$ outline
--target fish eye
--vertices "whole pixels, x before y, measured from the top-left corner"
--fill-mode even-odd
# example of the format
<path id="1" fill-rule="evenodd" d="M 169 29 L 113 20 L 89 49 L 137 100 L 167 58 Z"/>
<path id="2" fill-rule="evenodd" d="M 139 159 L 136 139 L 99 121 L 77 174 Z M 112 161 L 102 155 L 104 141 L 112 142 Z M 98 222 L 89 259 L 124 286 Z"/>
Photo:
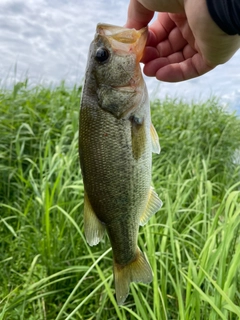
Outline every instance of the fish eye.
<path id="1" fill-rule="evenodd" d="M 100 63 L 106 62 L 108 59 L 110 55 L 109 51 L 105 48 L 103 47 L 99 47 L 101 48 L 98 48 L 96 52 L 95 59 Z"/>

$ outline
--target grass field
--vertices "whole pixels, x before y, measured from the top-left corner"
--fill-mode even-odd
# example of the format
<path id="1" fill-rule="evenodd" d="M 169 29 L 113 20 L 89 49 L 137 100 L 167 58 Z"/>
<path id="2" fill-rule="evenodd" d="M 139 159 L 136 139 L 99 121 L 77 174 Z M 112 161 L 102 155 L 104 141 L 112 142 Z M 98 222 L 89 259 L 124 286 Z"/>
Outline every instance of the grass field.
<path id="1" fill-rule="evenodd" d="M 224 111 L 214 99 L 198 104 L 187 105 L 180 101 L 166 100 L 152 102 L 152 118 L 159 135 L 162 149 L 162 154 L 153 156 L 153 184 L 164 204 L 162 208 L 145 226 L 140 228 L 139 245 L 147 255 L 154 272 L 154 281 L 148 285 L 132 283 L 129 297 L 123 307 L 118 307 L 115 301 L 112 271 L 112 254 L 107 236 L 98 246 L 90 248 L 86 243 L 83 231 L 83 188 L 78 159 L 78 117 L 81 88 L 68 89 L 62 84 L 53 89 L 40 87 L 29 88 L 26 82 L 16 84 L 13 91 L 0 91 L 0 265 L 0 320 L 66 320 L 70 319 L 99 320 L 134 320 L 199 320 L 240 319 L 240 164 L 238 151 L 240 143 L 240 119 Z"/>

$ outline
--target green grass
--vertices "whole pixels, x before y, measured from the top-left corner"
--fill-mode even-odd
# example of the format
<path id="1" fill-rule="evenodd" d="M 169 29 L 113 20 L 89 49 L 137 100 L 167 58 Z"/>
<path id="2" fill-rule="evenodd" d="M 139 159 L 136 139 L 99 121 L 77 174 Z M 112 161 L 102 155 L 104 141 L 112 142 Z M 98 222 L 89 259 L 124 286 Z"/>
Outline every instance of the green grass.
<path id="1" fill-rule="evenodd" d="M 162 149 L 160 156 L 153 155 L 153 183 L 164 204 L 162 208 L 145 226 L 140 228 L 139 245 L 146 253 L 155 274 L 152 284 L 132 284 L 129 296 L 124 307 L 118 307 L 115 301 L 112 273 L 112 254 L 107 236 L 98 246 L 90 248 L 85 241 L 83 226 L 83 188 L 78 159 L 78 117 L 81 88 L 66 89 L 64 83 L 53 89 L 38 86 L 31 89 L 26 82 L 16 84 L 13 91 L 0 90 L 0 268 L 0 320 L 28 319 L 33 320 L 94 319 L 159 320 L 240 319 L 240 273 L 239 269 L 240 245 L 240 163 L 236 156 L 240 143 L 240 119 L 224 111 L 216 100 L 212 99 L 203 103 L 188 105 L 175 100 L 156 101 L 152 103 L 152 118 L 159 135 Z"/>

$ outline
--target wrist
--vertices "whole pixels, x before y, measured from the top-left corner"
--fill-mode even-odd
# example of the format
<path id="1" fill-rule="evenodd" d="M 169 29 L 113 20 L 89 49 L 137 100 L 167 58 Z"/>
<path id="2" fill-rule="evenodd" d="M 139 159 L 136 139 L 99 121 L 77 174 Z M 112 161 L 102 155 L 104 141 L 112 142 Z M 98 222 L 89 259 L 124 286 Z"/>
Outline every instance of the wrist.
<path id="1" fill-rule="evenodd" d="M 216 23 L 212 18 L 208 10 L 207 4 L 206 0 L 201 0 L 195 1 L 189 0 L 185 0 L 185 8 L 189 23 L 191 29 L 196 40 L 195 45 L 197 49 L 201 54 L 209 66 L 213 67 L 224 63 L 230 59 L 240 46 L 240 37 L 236 35 L 231 36 L 225 33 Z"/>

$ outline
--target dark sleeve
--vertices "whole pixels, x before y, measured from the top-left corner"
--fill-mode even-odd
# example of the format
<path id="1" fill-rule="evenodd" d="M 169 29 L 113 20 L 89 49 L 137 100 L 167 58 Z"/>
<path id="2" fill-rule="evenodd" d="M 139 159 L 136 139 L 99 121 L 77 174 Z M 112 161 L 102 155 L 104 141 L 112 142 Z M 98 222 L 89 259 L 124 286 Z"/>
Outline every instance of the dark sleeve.
<path id="1" fill-rule="evenodd" d="M 226 33 L 230 35 L 233 35 L 240 34 L 240 0 L 206 0 L 209 12 L 212 18 L 217 25 Z"/>

